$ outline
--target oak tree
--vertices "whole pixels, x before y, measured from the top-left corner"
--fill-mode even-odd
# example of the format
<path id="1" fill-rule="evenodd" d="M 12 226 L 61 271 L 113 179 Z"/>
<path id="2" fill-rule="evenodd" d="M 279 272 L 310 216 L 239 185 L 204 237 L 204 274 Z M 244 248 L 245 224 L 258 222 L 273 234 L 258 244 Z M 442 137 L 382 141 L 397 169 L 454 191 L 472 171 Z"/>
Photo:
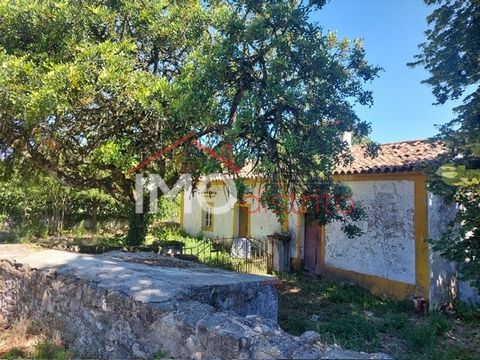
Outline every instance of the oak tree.
<path id="1" fill-rule="evenodd" d="M 227 144 L 231 144 L 234 159 L 238 166 L 252 165 L 253 172 L 265 180 L 265 204 L 282 216 L 289 207 L 284 192 L 299 194 L 331 193 L 336 195 L 315 217 L 324 223 L 336 220 L 343 221 L 345 231 L 352 236 L 360 231 L 351 221 L 362 217 L 361 210 L 344 212 L 351 205 L 344 201 L 348 188 L 333 181 L 332 171 L 339 162 L 348 161 L 348 145 L 338 138 L 342 132 L 351 131 L 360 137 L 368 135 L 369 125 L 358 118 L 353 109 L 354 104 L 372 105 L 372 93 L 362 86 L 377 76 L 379 68 L 368 64 L 360 40 L 339 39 L 310 20 L 311 13 L 321 9 L 325 1 L 193 0 L 93 1 L 0 1 L 0 149 L 2 158 L 21 157 L 71 186 L 82 188 L 97 188 L 133 205 L 134 181 L 130 168 L 161 149 L 190 134 L 195 133 L 194 139 L 217 150 Z M 172 185 L 182 173 L 189 172 L 195 178 L 212 171 L 232 172 L 189 141 L 150 164 L 141 171 L 158 173 Z M 141 241 L 146 222 L 140 216 L 133 216 L 131 242 Z"/>

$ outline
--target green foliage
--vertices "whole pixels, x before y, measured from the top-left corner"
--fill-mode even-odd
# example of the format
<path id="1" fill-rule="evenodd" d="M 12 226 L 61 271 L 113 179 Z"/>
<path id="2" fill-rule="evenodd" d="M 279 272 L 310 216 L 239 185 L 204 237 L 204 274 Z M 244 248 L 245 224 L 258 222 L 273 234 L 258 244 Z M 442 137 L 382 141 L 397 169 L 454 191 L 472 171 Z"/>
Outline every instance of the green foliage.
<path id="1" fill-rule="evenodd" d="M 480 289 L 480 187 L 475 187 L 457 188 L 455 192 L 455 201 L 460 205 L 454 222 L 450 223 L 447 229 L 440 240 L 432 242 L 433 248 L 449 259 L 459 262 L 459 268 L 462 278 L 469 280 L 471 284 L 478 289 Z"/>
<path id="2" fill-rule="evenodd" d="M 365 289 L 357 286 L 324 280 L 299 274 L 278 274 L 284 280 L 280 290 L 279 323 L 283 329 L 295 335 L 299 335 L 308 330 L 319 331 L 324 342 L 334 342 L 342 346 L 360 351 L 387 353 L 397 359 L 422 359 L 426 360 L 447 359 L 476 359 L 480 355 L 478 347 L 473 340 L 477 335 L 480 323 L 474 309 L 463 304 L 459 304 L 454 313 L 433 312 L 421 315 L 415 313 L 412 301 L 398 301 L 374 295 Z M 472 321 L 463 320 L 462 314 L 472 319 Z"/>
<path id="3" fill-rule="evenodd" d="M 335 337 L 346 338 L 361 338 L 367 341 L 373 341 L 377 336 L 378 331 L 376 324 L 363 316 L 356 315 L 343 316 L 339 316 L 337 320 L 322 324 L 317 327 L 319 333 L 329 333 Z"/>
<path id="4" fill-rule="evenodd" d="M 427 322 L 417 325 L 404 326 L 401 333 L 404 339 L 413 347 L 419 350 L 422 350 L 435 344 L 438 337 L 442 336 L 452 329 L 452 322 L 440 313 L 434 312 L 429 317 Z"/>
<path id="5" fill-rule="evenodd" d="M 27 357 L 24 351 L 18 348 L 17 348 L 10 349 L 10 350 L 1 356 L 6 360 L 21 359 L 25 358 Z"/>
<path id="6" fill-rule="evenodd" d="M 78 190 L 66 186 L 53 177 L 48 175 L 41 171 L 32 170 L 23 162 L 0 162 L 0 222 L 5 231 L 9 231 L 11 235 L 21 240 L 30 240 L 36 238 L 43 238 L 49 235 L 59 235 L 71 230 L 78 236 L 84 236 L 88 230 L 94 230 L 91 225 L 89 229 L 85 229 L 85 221 L 89 220 L 92 225 L 94 220 L 104 222 L 108 219 L 113 221 L 126 218 L 124 206 L 109 195 L 96 189 L 86 190 Z"/>
<path id="7" fill-rule="evenodd" d="M 91 0 L 79 2 L 64 1 L 0 1 L 0 157 L 7 159 L 17 157 L 49 173 L 75 189 L 98 189 L 133 208 L 135 178 L 127 171 L 134 165 L 188 134 L 195 132 L 195 137 L 216 150 L 227 144 L 232 144 L 234 160 L 240 166 L 250 163 L 256 164 L 254 173 L 264 177 L 269 195 L 269 207 L 276 208 L 278 216 L 284 216 L 283 188 L 298 194 L 314 194 L 320 181 L 325 192 L 336 192 L 331 172 L 339 162 L 348 160 L 347 144 L 337 139 L 341 132 L 353 131 L 357 137 L 367 136 L 370 126 L 358 118 L 353 110 L 355 104 L 372 105 L 372 93 L 362 86 L 376 77 L 380 69 L 367 64 L 362 42 L 338 38 L 334 33 L 326 33 L 310 21 L 312 11 L 320 9 L 326 1 L 206 1 L 188 0 L 100 2 Z M 231 172 L 216 160 L 188 142 L 149 165 L 144 171 L 159 173 L 170 186 L 183 173 L 191 173 L 194 178 L 213 171 Z M 345 222 L 345 230 L 353 237 L 359 230 L 348 223 L 356 220 L 334 208 L 332 213 L 321 212 L 317 217 L 325 223 L 334 218 Z M 130 243 L 140 243 L 145 233 L 144 220 L 133 216 Z"/>
<path id="8" fill-rule="evenodd" d="M 480 32 L 480 3 L 476 0 L 424 0 L 429 5 L 434 5 L 436 9 L 426 18 L 430 27 L 425 33 L 428 41 L 419 45 L 422 52 L 410 66 L 423 65 L 430 73 L 430 77 L 423 81 L 431 87 L 438 104 L 443 104 L 449 100 L 463 98 L 463 104 L 455 109 L 456 118 L 442 126 L 437 138 L 445 142 L 449 151 L 445 159 L 446 164 L 430 177 L 430 188 L 437 193 L 457 202 L 460 209 L 454 221 L 448 228 L 440 242 L 434 244 L 435 248 L 449 259 L 460 263 L 460 271 L 464 278 L 471 281 L 472 285 L 480 289 L 480 178 L 479 174 L 480 164 L 480 74 L 480 44 L 477 37 Z"/>
<path id="9" fill-rule="evenodd" d="M 152 359 L 155 360 L 161 360 L 169 358 L 168 353 L 162 351 L 158 351 L 152 355 Z"/>
<path id="10" fill-rule="evenodd" d="M 18 359 L 53 360 L 65 360 L 73 358 L 73 354 L 65 350 L 61 347 L 55 344 L 50 340 L 46 340 L 35 345 L 32 351 L 27 353 L 27 352 L 21 349 L 17 348 L 13 348 L 8 351 L 2 355 L 2 359 L 10 359 L 8 360 Z"/>
<path id="11" fill-rule="evenodd" d="M 178 240 L 182 241 L 190 237 L 186 236 L 180 229 L 180 228 L 176 226 L 172 226 L 163 222 L 158 222 L 153 224 L 149 228 L 149 234 L 156 240 Z"/>
<path id="12" fill-rule="evenodd" d="M 455 313 L 459 318 L 467 323 L 476 324 L 476 325 L 480 324 L 480 308 L 477 304 L 477 306 L 469 304 L 460 301 L 456 301 L 454 305 Z"/>
<path id="13" fill-rule="evenodd" d="M 34 348 L 32 352 L 31 357 L 33 359 L 43 360 L 47 359 L 58 360 L 66 360 L 72 358 L 71 354 L 59 346 L 53 343 L 52 341 L 47 340 L 37 344 Z"/>
<path id="14" fill-rule="evenodd" d="M 34 221 L 22 222 L 15 230 L 15 235 L 18 240 L 25 242 L 29 242 L 34 240 L 43 239 L 47 238 L 48 234 L 48 228 L 46 224 L 42 221 L 37 219 L 32 220 Z"/>
<path id="15" fill-rule="evenodd" d="M 435 330 L 436 335 L 440 336 L 445 334 L 453 328 L 451 319 L 449 319 L 441 313 L 439 312 L 434 312 L 430 314 L 430 324 Z"/>
<path id="16" fill-rule="evenodd" d="M 146 237 L 148 230 L 148 215 L 141 213 L 140 214 L 132 213 L 130 216 L 129 226 L 126 245 L 132 246 L 136 246 L 141 245 Z"/>
<path id="17" fill-rule="evenodd" d="M 401 330 L 405 328 L 409 325 L 410 322 L 408 316 L 404 313 L 392 312 L 388 312 L 385 316 L 382 326 L 383 331 L 390 329 L 397 330 Z"/>
<path id="18" fill-rule="evenodd" d="M 411 326 L 407 328 L 403 328 L 402 335 L 405 340 L 407 340 L 411 347 L 412 347 L 416 350 L 422 350 L 433 345 L 436 337 L 436 331 L 434 327 L 429 324 L 424 324 L 417 326 Z"/>
<path id="19" fill-rule="evenodd" d="M 158 209 L 157 213 L 153 216 L 155 221 L 157 219 L 164 222 L 167 221 L 174 222 L 178 221 L 180 212 L 180 206 L 179 204 L 180 200 L 180 195 L 176 199 L 172 200 L 168 199 L 165 197 L 160 198 L 157 205 Z"/>
<path id="20" fill-rule="evenodd" d="M 85 223 L 86 222 L 82 221 L 74 227 L 73 230 L 74 235 L 78 237 L 82 237 L 86 235 L 87 231 L 86 226 L 85 228 Z"/>

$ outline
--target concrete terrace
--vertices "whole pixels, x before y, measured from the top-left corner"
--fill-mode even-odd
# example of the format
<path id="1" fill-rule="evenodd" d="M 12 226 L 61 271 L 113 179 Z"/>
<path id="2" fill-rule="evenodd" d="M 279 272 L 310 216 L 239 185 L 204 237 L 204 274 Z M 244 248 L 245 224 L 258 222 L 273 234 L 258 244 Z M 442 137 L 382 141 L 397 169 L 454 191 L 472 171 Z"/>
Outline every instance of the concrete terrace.
<path id="1" fill-rule="evenodd" d="M 32 245 L 18 244 L 1 244 L 0 249 L 0 258 L 11 261 L 53 274 L 93 282 L 99 287 L 119 292 L 138 301 L 160 307 L 166 307 L 178 301 L 196 300 L 205 303 L 211 303 L 211 298 L 212 291 L 223 294 L 228 297 L 227 293 L 234 294 L 238 292 L 243 292 L 247 288 L 254 288 L 274 285 L 277 280 L 273 277 L 243 274 L 212 268 L 198 264 L 148 253 L 128 253 L 120 251 L 113 251 L 98 255 L 86 254 L 48 249 Z M 276 317 L 278 305 L 273 309 L 258 309 L 266 317 Z M 221 310 L 235 310 L 235 306 L 231 309 L 225 308 Z"/>

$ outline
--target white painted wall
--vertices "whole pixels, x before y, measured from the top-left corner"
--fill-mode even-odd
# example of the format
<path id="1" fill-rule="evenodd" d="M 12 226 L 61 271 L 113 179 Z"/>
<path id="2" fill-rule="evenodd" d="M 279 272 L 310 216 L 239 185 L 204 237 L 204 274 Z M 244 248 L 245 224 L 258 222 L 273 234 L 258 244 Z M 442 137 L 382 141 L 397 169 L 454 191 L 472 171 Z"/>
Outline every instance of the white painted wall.
<path id="1" fill-rule="evenodd" d="M 214 222 L 213 231 L 202 231 L 201 224 L 202 211 L 198 197 L 201 196 L 198 192 L 194 194 L 185 194 L 184 215 L 184 230 L 191 235 L 197 235 L 201 233 L 208 237 L 224 237 L 229 238 L 238 235 L 238 212 L 234 212 L 234 208 L 236 201 L 230 201 L 226 189 L 223 185 L 212 185 L 209 189 L 217 194 L 214 198 L 204 197 L 207 202 L 213 202 L 215 206 L 221 207 L 227 205 L 229 209 L 227 212 L 218 213 L 214 213 Z M 281 226 L 275 214 L 270 211 L 263 208 L 259 201 L 262 189 L 260 183 L 250 187 L 250 192 L 253 194 L 245 196 L 245 202 L 250 205 L 251 217 L 251 236 L 257 238 L 264 238 L 267 236 L 281 231 Z M 234 216 L 237 216 L 234 229 Z M 191 211 L 188 210 L 190 205 Z"/>
<path id="2" fill-rule="evenodd" d="M 414 182 L 405 180 L 389 181 L 359 181 L 345 182 L 352 188 L 354 201 L 361 201 L 368 214 L 368 219 L 358 224 L 365 231 L 364 235 L 350 239 L 344 235 L 338 222 L 327 225 L 326 230 L 326 250 L 325 259 L 327 265 L 341 269 L 372 275 L 415 285 L 415 241 L 414 218 Z"/>
<path id="3" fill-rule="evenodd" d="M 225 187 L 218 185 L 212 185 L 208 190 L 217 194 L 211 197 L 200 194 L 198 191 L 194 193 L 184 193 L 184 219 L 183 223 L 184 229 L 187 233 L 193 236 L 201 234 L 207 237 L 214 237 L 227 238 L 232 237 L 233 221 L 232 212 L 231 210 L 234 204 L 229 197 Z M 217 210 L 214 214 L 213 231 L 202 230 L 202 210 L 200 198 L 201 196 L 205 202 L 212 203 Z M 218 208 L 224 207 L 228 207 L 228 211 L 218 211 Z"/>
<path id="4" fill-rule="evenodd" d="M 431 309 L 437 309 L 443 304 L 453 300 L 457 293 L 456 268 L 455 263 L 448 261 L 433 250 L 430 245 L 429 254 L 430 288 L 430 297 L 429 301 Z M 443 232 L 448 222 L 454 219 L 456 210 L 455 204 L 445 204 L 441 197 L 435 195 L 429 192 L 428 195 L 428 229 L 429 239 L 436 240 L 440 239 Z"/>
<path id="5" fill-rule="evenodd" d="M 300 237 L 298 240 L 302 242 L 301 245 L 301 249 L 303 249 L 303 238 L 304 229 L 300 228 L 301 232 L 299 234 L 298 229 L 298 219 L 300 215 L 298 213 L 297 207 L 295 207 L 295 210 L 289 212 L 289 230 L 291 235 L 290 248 L 290 254 L 292 258 L 296 258 L 297 257 L 297 253 L 296 248 L 297 236 L 300 235 Z M 301 258 L 303 258 L 303 251 L 301 255 L 300 253 Z"/>
<path id="6" fill-rule="evenodd" d="M 430 247 L 430 254 L 429 258 L 430 264 L 430 303 L 432 308 L 437 308 L 456 297 L 461 300 L 468 303 L 480 303 L 480 294 L 475 288 L 471 287 L 468 281 L 458 280 L 457 275 L 456 263 L 447 260 L 436 253 Z M 435 240 L 440 239 L 442 233 L 449 222 L 454 219 L 457 209 L 456 204 L 448 204 L 444 203 L 441 197 L 428 193 L 428 200 L 429 238 Z"/>

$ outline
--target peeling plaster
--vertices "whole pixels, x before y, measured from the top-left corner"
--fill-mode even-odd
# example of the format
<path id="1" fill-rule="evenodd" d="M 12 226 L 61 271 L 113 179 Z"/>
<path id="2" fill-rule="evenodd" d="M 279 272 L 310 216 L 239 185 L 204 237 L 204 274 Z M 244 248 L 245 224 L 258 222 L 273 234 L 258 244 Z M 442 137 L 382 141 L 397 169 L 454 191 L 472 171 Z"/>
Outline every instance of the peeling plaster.
<path id="1" fill-rule="evenodd" d="M 341 223 L 337 222 L 327 225 L 326 230 L 326 249 L 325 260 L 327 265 L 337 268 L 399 281 L 410 284 L 415 284 L 415 241 L 414 218 L 414 182 L 409 180 L 398 180 L 394 181 L 361 181 L 345 182 L 352 189 L 354 201 L 362 203 L 368 215 L 366 220 L 357 224 L 365 231 L 364 235 L 350 239 L 341 230 Z"/>

